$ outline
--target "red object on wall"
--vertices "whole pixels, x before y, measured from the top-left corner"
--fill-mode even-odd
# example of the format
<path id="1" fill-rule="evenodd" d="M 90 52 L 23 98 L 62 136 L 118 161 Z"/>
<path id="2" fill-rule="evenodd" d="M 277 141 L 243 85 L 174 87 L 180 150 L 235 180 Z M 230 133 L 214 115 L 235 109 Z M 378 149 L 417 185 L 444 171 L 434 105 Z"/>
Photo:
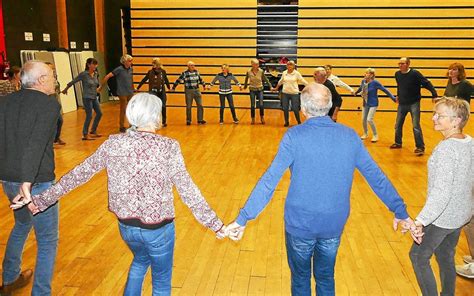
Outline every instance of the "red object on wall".
<path id="1" fill-rule="evenodd" d="M 4 52 L 6 56 L 5 39 L 4 26 L 3 13 L 3 9 L 2 0 L 0 0 L 0 52 Z"/>
<path id="2" fill-rule="evenodd" d="M 7 71 L 8 71 L 10 66 L 6 56 L 5 36 L 4 29 L 3 9 L 2 0 L 0 0 L 0 58 L 1 56 L 0 65 L 0 79 L 4 79 L 2 80 L 8 79 L 7 75 Z"/>

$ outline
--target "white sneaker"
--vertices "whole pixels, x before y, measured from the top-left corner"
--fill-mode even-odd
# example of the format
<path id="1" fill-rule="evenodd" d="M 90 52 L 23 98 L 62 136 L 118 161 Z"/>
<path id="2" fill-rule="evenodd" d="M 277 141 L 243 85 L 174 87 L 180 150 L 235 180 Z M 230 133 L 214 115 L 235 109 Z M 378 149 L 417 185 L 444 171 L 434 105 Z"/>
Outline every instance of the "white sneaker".
<path id="1" fill-rule="evenodd" d="M 363 134 L 359 137 L 363 140 L 367 139 L 368 137 L 368 135 L 364 133 L 365 134 Z"/>
<path id="2" fill-rule="evenodd" d="M 474 278 L 474 263 L 470 263 L 472 264 L 460 265 L 456 265 L 456 273 L 461 276 L 472 279 Z"/>
<path id="3" fill-rule="evenodd" d="M 375 143 L 376 142 L 379 140 L 378 135 L 374 135 L 371 140 L 371 142 Z"/>
<path id="4" fill-rule="evenodd" d="M 474 261 L 472 257 L 473 256 L 466 255 L 464 256 L 463 257 L 463 261 L 467 264 L 474 263 Z"/>

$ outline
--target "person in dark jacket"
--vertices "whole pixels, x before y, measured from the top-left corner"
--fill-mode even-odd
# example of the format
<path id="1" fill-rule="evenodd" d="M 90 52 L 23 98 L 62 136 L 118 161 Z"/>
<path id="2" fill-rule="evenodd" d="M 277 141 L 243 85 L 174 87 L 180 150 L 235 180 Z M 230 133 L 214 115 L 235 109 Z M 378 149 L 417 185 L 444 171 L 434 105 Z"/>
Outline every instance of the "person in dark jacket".
<path id="1" fill-rule="evenodd" d="M 397 149 L 402 148 L 402 139 L 403 125 L 407 114 L 410 113 L 412 118 L 413 130 L 416 147 L 414 153 L 419 156 L 424 155 L 425 148 L 420 121 L 420 113 L 421 87 L 428 89 L 431 93 L 434 99 L 438 96 L 436 91 L 430 81 L 422 75 L 419 71 L 410 68 L 410 59 L 407 57 L 402 57 L 399 62 L 399 68 L 400 70 L 395 73 L 395 77 L 397 84 L 397 100 L 398 104 L 397 113 L 397 117 L 395 127 L 395 143 L 390 146 L 391 149 Z"/>
<path id="2" fill-rule="evenodd" d="M 55 179 L 54 168 L 55 170 L 53 143 L 56 133 L 57 121 L 60 114 L 60 106 L 57 100 L 50 95 L 55 94 L 55 80 L 52 69 L 43 62 L 35 61 L 26 62 L 21 72 L 22 89 L 5 97 L 0 100 L 0 177 L 5 194 L 11 202 L 18 195 L 27 196 L 40 193 L 51 187 Z M 25 242 L 33 226 L 37 243 L 37 255 L 32 295 L 51 295 L 51 282 L 57 250 L 58 234 L 58 206 L 54 205 L 43 213 L 35 216 L 31 215 L 27 206 L 14 212 L 15 223 L 6 246 L 3 262 L 3 285 L 0 290 L 0 295 L 9 295 L 15 290 L 26 285 L 31 278 L 33 273 L 31 269 L 21 271 L 22 254 Z"/>
<path id="3" fill-rule="evenodd" d="M 339 110 L 342 105 L 342 98 L 339 93 L 338 93 L 334 84 L 328 79 L 327 80 L 327 75 L 326 70 L 322 67 L 317 67 L 313 75 L 315 82 L 322 84 L 328 88 L 330 90 L 332 99 L 332 106 L 328 113 L 328 115 L 335 123 L 337 120 L 337 118 Z"/>
<path id="4" fill-rule="evenodd" d="M 236 115 L 233 99 L 232 80 L 239 88 L 241 85 L 237 79 L 233 74 L 229 72 L 229 67 L 226 63 L 221 66 L 222 72 L 217 74 L 208 87 L 209 90 L 216 82 L 219 82 L 219 87 L 220 109 L 220 124 L 224 124 L 224 118 L 223 120 L 225 105 L 225 101 L 227 97 L 227 99 L 231 112 L 233 119 L 233 124 L 238 124 L 239 121 Z"/>
<path id="5" fill-rule="evenodd" d="M 154 58 L 152 61 L 152 69 L 146 74 L 138 85 L 136 90 L 139 90 L 143 84 L 145 84 L 148 80 L 149 86 L 149 92 L 157 96 L 161 99 L 162 103 L 162 126 L 165 127 L 167 126 L 166 108 L 166 103 L 167 99 L 165 85 L 170 91 L 170 84 L 168 79 L 167 74 L 159 58 Z"/>

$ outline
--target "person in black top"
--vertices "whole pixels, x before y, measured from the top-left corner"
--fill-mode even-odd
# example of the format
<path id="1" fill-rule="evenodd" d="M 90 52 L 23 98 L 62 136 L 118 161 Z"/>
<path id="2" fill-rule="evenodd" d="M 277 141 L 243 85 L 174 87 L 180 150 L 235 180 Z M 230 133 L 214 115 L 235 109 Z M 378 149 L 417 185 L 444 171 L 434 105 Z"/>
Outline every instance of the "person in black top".
<path id="1" fill-rule="evenodd" d="M 471 97 L 474 90 L 472 85 L 466 78 L 466 74 L 464 66 L 460 63 L 455 62 L 450 65 L 447 72 L 448 82 L 443 96 L 450 97 L 454 97 L 460 99 L 465 100 L 470 104 Z"/>
<path id="2" fill-rule="evenodd" d="M 49 95 L 55 94 L 55 80 L 52 69 L 42 62 L 36 61 L 28 61 L 24 66 L 21 72 L 22 89 L 5 97 L 0 100 L 0 178 L 5 193 L 10 201 L 21 202 L 23 195 L 28 201 L 31 194 L 39 194 L 50 187 L 55 180 L 54 168 L 55 170 L 53 143 L 55 137 L 57 121 L 60 114 L 60 106 L 57 100 Z M 3 285 L 0 291 L 1 295 L 9 295 L 14 290 L 25 285 L 33 277 L 30 269 L 20 272 L 21 268 L 22 254 L 25 242 L 33 226 L 35 230 L 37 245 L 37 255 L 32 295 L 51 295 L 51 282 L 57 250 L 58 234 L 58 206 L 54 205 L 44 212 L 33 217 L 26 206 L 14 212 L 15 224 L 11 232 L 5 251 L 3 263 Z"/>
<path id="3" fill-rule="evenodd" d="M 162 103 L 162 126 L 165 127 L 167 126 L 166 107 L 166 103 L 167 99 L 165 85 L 170 91 L 170 84 L 168 79 L 167 74 L 159 58 L 154 58 L 152 61 L 152 69 L 148 71 L 148 72 L 137 86 L 137 90 L 139 90 L 143 84 L 149 81 L 149 92 L 157 96 L 161 99 Z"/>
<path id="4" fill-rule="evenodd" d="M 431 93 L 433 98 L 437 98 L 437 93 L 431 82 L 418 71 L 410 68 L 410 59 L 407 57 L 402 57 L 399 62 L 399 68 L 400 70 L 395 73 L 395 77 L 397 84 L 397 100 L 398 105 L 397 112 L 397 117 L 395 127 L 395 143 L 390 146 L 391 149 L 398 149 L 402 147 L 402 134 L 404 121 L 407 114 L 410 113 L 412 118 L 413 130 L 416 145 L 415 154 L 419 156 L 424 155 L 425 147 L 420 122 L 420 111 L 421 87 L 428 89 Z"/>
<path id="5" fill-rule="evenodd" d="M 331 81 L 327 79 L 327 74 L 325 68 L 321 67 L 317 67 L 313 75 L 315 82 L 322 84 L 328 88 L 330 90 L 332 98 L 332 106 L 328 114 L 332 119 L 335 123 L 337 121 L 337 117 L 338 113 L 339 110 L 342 105 L 342 98 Z"/>

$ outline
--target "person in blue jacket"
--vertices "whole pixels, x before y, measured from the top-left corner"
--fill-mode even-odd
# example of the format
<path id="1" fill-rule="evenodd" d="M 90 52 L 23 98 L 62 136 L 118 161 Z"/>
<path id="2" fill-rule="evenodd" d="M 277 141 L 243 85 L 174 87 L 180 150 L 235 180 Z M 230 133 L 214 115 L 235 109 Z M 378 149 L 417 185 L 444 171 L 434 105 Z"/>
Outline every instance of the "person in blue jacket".
<path id="1" fill-rule="evenodd" d="M 394 229 L 401 222 L 405 231 L 415 227 L 406 210 L 406 205 L 394 187 L 370 155 L 357 134 L 353 129 L 335 122 L 327 115 L 332 106 L 330 90 L 322 84 L 312 83 L 301 92 L 301 108 L 307 119 L 303 124 L 292 127 L 284 135 L 275 158 L 255 187 L 245 205 L 241 210 L 236 220 L 227 227 L 228 236 L 235 241 L 241 239 L 247 222 L 256 218 L 269 202 L 278 183 L 285 171 L 289 168 L 291 173 L 291 181 L 286 198 L 284 214 L 287 256 L 291 274 L 291 287 L 292 295 L 311 295 L 311 275 L 313 271 L 316 282 L 316 295 L 335 295 L 334 267 L 342 233 L 350 212 L 350 196 L 355 168 L 359 170 L 376 194 L 394 215 Z"/>
<path id="2" fill-rule="evenodd" d="M 364 140 L 368 138 L 368 130 L 367 123 L 369 123 L 373 133 L 372 142 L 377 142 L 379 138 L 374 121 L 375 113 L 379 104 L 378 97 L 378 90 L 382 91 L 386 94 L 396 103 L 396 99 L 394 95 L 382 85 L 379 81 L 375 80 L 375 69 L 369 67 L 366 71 L 364 79 L 360 82 L 362 83 L 356 92 L 356 95 L 361 95 L 363 99 L 362 126 L 363 125 L 364 132 L 361 136 L 361 139 Z"/>

